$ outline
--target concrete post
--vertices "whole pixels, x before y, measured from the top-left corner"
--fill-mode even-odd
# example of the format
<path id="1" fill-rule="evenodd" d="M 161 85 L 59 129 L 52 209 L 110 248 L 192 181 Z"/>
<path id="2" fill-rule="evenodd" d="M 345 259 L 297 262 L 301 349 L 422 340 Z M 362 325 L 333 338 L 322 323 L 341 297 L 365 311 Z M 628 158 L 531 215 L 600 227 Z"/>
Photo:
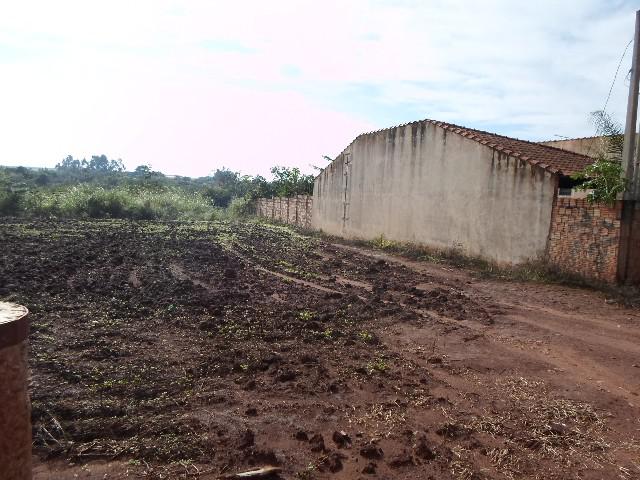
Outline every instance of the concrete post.
<path id="1" fill-rule="evenodd" d="M 640 9 L 636 13 L 634 41 L 632 61 L 631 75 L 627 108 L 622 159 L 624 174 L 629 184 L 627 189 L 624 194 L 624 200 L 636 200 L 637 188 L 636 184 L 634 158 L 636 142 L 637 116 L 638 104 L 638 96 L 640 92 Z"/>
<path id="2" fill-rule="evenodd" d="M 31 429 L 31 411 L 27 388 L 28 367 L 27 362 L 27 344 L 28 330 L 27 309 L 22 306 L 0 301 L 0 479 L 27 480 L 32 479 L 31 470 L 32 440 Z"/>

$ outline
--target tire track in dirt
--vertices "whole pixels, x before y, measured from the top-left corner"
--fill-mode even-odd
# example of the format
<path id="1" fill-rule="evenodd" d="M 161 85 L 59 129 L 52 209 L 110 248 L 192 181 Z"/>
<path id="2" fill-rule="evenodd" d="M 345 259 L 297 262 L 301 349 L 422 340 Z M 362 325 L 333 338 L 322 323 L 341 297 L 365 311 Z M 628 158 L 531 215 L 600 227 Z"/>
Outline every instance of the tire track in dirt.
<path id="1" fill-rule="evenodd" d="M 231 248 L 227 248 L 227 251 L 235 256 L 256 270 L 273 276 L 283 280 L 317 290 L 326 293 L 330 293 L 344 295 L 344 292 L 329 288 L 310 281 L 304 280 L 278 272 L 266 268 L 258 264 L 239 252 Z"/>
<path id="2" fill-rule="evenodd" d="M 189 281 L 195 285 L 199 286 L 207 290 L 212 293 L 218 292 L 219 290 L 211 284 L 198 279 L 184 269 L 180 264 L 176 263 L 169 263 L 169 270 L 174 277 L 179 280 L 183 280 Z"/>
<path id="3" fill-rule="evenodd" d="M 640 368 L 632 366 L 640 364 L 640 338 L 640 331 L 613 320 L 622 314 L 619 307 L 603 303 L 595 292 L 585 291 L 584 300 L 594 312 L 586 314 L 571 308 L 567 311 L 548 307 L 545 295 L 541 299 L 535 284 L 521 283 L 516 292 L 506 292 L 495 282 L 475 279 L 472 284 L 466 283 L 463 288 L 470 298 L 490 299 L 506 312 L 495 315 L 496 323 L 494 327 L 481 327 L 469 321 L 464 322 L 464 327 L 483 335 L 494 344 L 498 344 L 509 349 L 514 358 L 522 358 L 524 344 L 528 359 L 562 373 L 568 384 L 593 385 L 611 395 L 623 398 L 633 408 L 640 403 L 639 392 L 631 386 L 640 384 Z M 427 272 L 438 277 L 433 279 L 435 284 L 471 279 L 466 272 L 453 272 L 421 262 L 409 260 L 360 248 L 334 244 L 333 246 L 363 255 L 401 265 L 417 272 Z M 441 322 L 463 325 L 460 321 L 441 317 Z M 559 291 L 567 287 L 555 286 Z M 483 355 L 492 355 L 489 350 Z M 541 295 L 546 294 L 544 287 Z"/>

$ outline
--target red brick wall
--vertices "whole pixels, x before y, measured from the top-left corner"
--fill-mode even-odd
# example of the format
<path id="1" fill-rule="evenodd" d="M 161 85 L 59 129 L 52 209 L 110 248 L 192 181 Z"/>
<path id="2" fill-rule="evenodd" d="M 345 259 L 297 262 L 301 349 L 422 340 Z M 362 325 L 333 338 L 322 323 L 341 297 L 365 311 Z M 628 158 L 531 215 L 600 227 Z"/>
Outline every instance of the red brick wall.
<path id="1" fill-rule="evenodd" d="M 260 198 L 256 200 L 256 214 L 257 216 L 270 218 L 274 220 L 306 228 L 311 228 L 312 197 L 308 195 L 301 195 L 294 197 L 278 197 L 270 199 L 266 198 Z"/>
<path id="2" fill-rule="evenodd" d="M 621 201 L 614 208 L 596 204 L 589 204 L 585 199 L 573 199 L 557 197 L 554 201 L 548 249 L 548 258 L 550 262 L 565 271 L 577 274 L 581 276 L 606 282 L 615 282 L 617 278 L 619 243 L 620 245 Z"/>

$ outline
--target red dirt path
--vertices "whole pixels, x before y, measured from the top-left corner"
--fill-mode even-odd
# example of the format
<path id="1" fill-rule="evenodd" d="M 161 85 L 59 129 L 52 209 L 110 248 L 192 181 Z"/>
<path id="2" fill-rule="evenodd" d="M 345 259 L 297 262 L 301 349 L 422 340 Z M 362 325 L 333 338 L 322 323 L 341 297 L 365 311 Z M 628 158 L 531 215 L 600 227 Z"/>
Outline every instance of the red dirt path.
<path id="1" fill-rule="evenodd" d="M 471 271 L 395 257 L 367 249 L 331 244 L 278 227 L 259 225 L 146 224 L 136 227 L 104 221 L 60 224 L 31 224 L 0 231 L 9 253 L 0 268 L 4 282 L 0 297 L 24 302 L 33 309 L 32 352 L 35 478 L 213 478 L 271 463 L 283 467 L 281 478 L 568 479 L 640 479 L 640 312 L 609 303 L 602 293 L 563 286 L 486 280 Z M 46 265 L 40 269 L 29 257 L 39 257 Z"/>

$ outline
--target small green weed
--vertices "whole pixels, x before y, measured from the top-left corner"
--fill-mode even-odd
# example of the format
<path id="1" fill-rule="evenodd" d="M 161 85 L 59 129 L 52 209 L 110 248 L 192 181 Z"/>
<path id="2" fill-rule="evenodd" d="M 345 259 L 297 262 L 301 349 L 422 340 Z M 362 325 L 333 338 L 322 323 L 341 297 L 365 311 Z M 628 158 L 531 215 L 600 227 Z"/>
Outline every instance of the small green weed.
<path id="1" fill-rule="evenodd" d="M 364 331 L 358 333 L 358 336 L 363 342 L 368 343 L 372 343 L 374 339 L 373 335 L 370 332 Z"/>
<path id="2" fill-rule="evenodd" d="M 315 315 L 313 311 L 308 310 L 304 310 L 300 312 L 299 311 L 298 316 L 299 318 L 304 321 L 309 321 L 313 319 Z"/>
<path id="3" fill-rule="evenodd" d="M 372 246 L 379 249 L 386 250 L 390 250 L 399 248 L 400 244 L 398 242 L 387 239 L 382 233 L 380 236 L 375 238 L 370 242 Z"/>
<path id="4" fill-rule="evenodd" d="M 375 360 L 368 362 L 366 368 L 367 373 L 370 375 L 376 372 L 383 373 L 389 369 L 389 365 L 387 363 L 383 358 L 380 357 Z"/>

